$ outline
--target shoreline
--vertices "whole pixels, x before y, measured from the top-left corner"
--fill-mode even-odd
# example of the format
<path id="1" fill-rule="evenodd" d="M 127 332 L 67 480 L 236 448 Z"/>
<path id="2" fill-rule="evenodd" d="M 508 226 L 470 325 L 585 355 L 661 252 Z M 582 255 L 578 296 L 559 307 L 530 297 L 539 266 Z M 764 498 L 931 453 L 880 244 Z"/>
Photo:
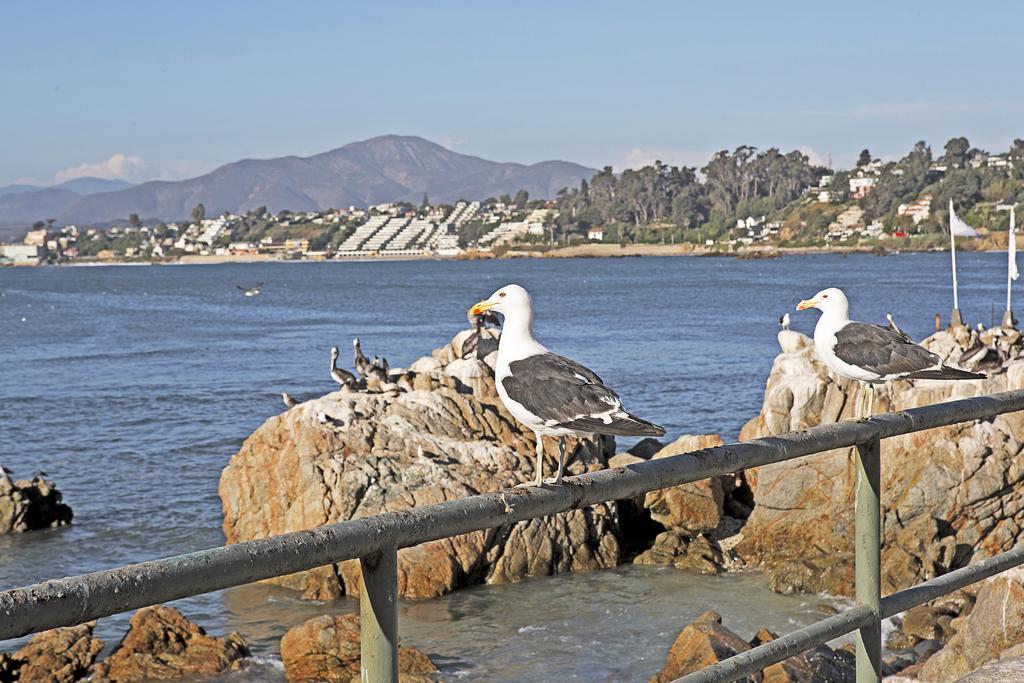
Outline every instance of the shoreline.
<path id="1" fill-rule="evenodd" d="M 135 266 L 170 266 L 269 263 L 303 264 L 314 263 L 359 263 L 382 262 L 500 260 L 531 258 L 542 259 L 573 258 L 628 258 L 672 256 L 714 258 L 733 258 L 741 260 L 771 259 L 793 255 L 862 254 L 886 256 L 904 253 L 932 253 L 946 250 L 939 248 L 917 248 L 909 246 L 891 249 L 877 246 L 811 247 L 745 247 L 731 252 L 688 245 L 634 244 L 628 245 L 594 243 L 545 250 L 509 250 L 498 255 L 487 252 L 466 252 L 461 256 L 420 255 L 412 256 L 367 256 L 331 259 L 284 259 L 265 254 L 251 255 L 214 255 L 206 256 L 188 255 L 176 260 L 128 260 L 124 259 L 82 260 L 52 264 L 34 264 L 68 267 Z M 1005 251 L 998 248 L 960 249 L 963 253 L 988 253 Z M 29 264 L 2 264 L 7 267 L 33 267 Z"/>

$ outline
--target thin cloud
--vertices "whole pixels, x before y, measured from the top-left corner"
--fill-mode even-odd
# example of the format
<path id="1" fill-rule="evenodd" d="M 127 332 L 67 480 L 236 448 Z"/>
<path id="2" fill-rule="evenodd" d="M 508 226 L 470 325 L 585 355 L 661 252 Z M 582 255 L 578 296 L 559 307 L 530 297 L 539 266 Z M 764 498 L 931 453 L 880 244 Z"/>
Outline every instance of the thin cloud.
<path id="1" fill-rule="evenodd" d="M 105 160 L 93 163 L 86 163 L 66 168 L 54 174 L 54 182 L 59 183 L 83 177 L 92 177 L 130 181 L 136 181 L 141 179 L 146 170 L 146 163 L 141 157 L 128 155 L 121 153 L 116 153 Z"/>
<path id="2" fill-rule="evenodd" d="M 653 164 L 656 160 L 672 166 L 686 166 L 699 168 L 705 165 L 710 159 L 713 151 L 682 148 L 660 147 L 653 148 L 634 148 L 627 151 L 618 162 L 613 164 L 613 168 L 617 171 L 625 169 L 637 169 Z"/>

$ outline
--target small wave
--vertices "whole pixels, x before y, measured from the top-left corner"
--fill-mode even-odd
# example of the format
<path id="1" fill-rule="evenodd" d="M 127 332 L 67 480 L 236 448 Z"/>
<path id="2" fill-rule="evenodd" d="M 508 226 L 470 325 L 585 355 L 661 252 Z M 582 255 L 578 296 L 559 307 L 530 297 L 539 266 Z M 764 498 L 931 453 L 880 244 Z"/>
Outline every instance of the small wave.
<path id="1" fill-rule="evenodd" d="M 545 626 L 531 625 L 527 625 L 517 629 L 517 633 L 524 633 L 544 631 L 547 630 Z"/>

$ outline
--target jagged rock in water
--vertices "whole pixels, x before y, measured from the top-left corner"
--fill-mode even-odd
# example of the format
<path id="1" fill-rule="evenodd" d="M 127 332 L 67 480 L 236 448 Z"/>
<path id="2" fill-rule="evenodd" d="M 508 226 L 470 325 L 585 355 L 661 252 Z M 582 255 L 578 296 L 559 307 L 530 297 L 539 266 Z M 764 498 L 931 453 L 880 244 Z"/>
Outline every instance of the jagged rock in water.
<path id="1" fill-rule="evenodd" d="M 93 637 L 94 622 L 73 627 L 52 629 L 35 635 L 28 643 L 12 654 L 0 654 L 0 681 L 68 683 L 85 679 L 104 646 L 103 641 Z"/>
<path id="2" fill-rule="evenodd" d="M 411 364 L 395 393 L 337 392 L 306 402 L 266 421 L 247 439 L 222 473 L 219 489 L 224 511 L 224 533 L 232 543 L 499 490 L 534 478 L 534 435 L 524 432 L 499 402 L 493 382 L 493 354 L 483 361 L 460 356 L 466 333 L 459 333 L 452 342 Z M 615 504 L 605 504 L 423 544 L 399 552 L 399 590 L 405 598 L 435 597 L 467 584 L 517 581 L 523 577 L 615 566 L 620 558 L 619 525 Z M 358 561 L 351 562 L 284 577 L 274 581 L 320 599 L 359 593 Z M 615 445 L 612 438 L 568 440 L 568 473 L 576 474 L 605 467 Z M 546 469 L 556 467 L 557 442 L 546 438 Z M 514 507 L 518 492 L 508 493 L 508 504 Z"/>
<path id="3" fill-rule="evenodd" d="M 157 680 L 164 680 L 215 675 L 237 667 L 242 659 L 250 654 L 244 639 L 237 632 L 221 638 L 209 636 L 202 628 L 185 617 L 175 608 L 160 605 L 139 610 L 131 618 L 129 630 L 112 653 L 96 666 L 92 681 L 96 683 L 118 683 Z"/>
<path id="4" fill-rule="evenodd" d="M 950 627 L 954 634 L 943 648 L 924 663 L 920 679 L 942 683 L 955 681 L 992 660 L 1007 657 L 1018 657 L 1024 654 L 1024 568 L 1018 567 L 996 576 L 981 584 L 974 607 L 969 613 L 952 620 Z"/>
<path id="5" fill-rule="evenodd" d="M 650 683 L 666 683 L 714 664 L 776 638 L 775 634 L 762 628 L 749 643 L 723 625 L 721 616 L 712 610 L 702 614 L 684 628 L 673 643 L 662 669 L 650 679 Z M 760 683 L 769 681 L 773 683 L 850 682 L 854 681 L 853 656 L 843 650 L 835 650 L 823 645 L 769 667 L 753 675 L 737 679 L 746 683 Z"/>
<path id="6" fill-rule="evenodd" d="M 887 439 L 882 442 L 883 588 L 885 594 L 933 577 L 970 561 L 1008 550 L 1023 539 L 1024 499 L 1018 493 L 1024 478 L 1021 437 L 1024 433 L 1024 417 L 1020 413 Z M 736 550 L 748 563 L 761 565 L 768 573 L 773 590 L 827 592 L 849 595 L 853 588 L 854 493 L 856 483 L 854 449 L 843 449 L 749 470 L 745 473 L 756 503 Z M 815 356 L 811 339 L 790 330 L 778 335 L 783 351 L 774 361 L 760 414 L 743 427 L 741 440 L 773 435 L 855 417 L 867 404 L 861 384 L 831 377 Z M 877 391 L 875 414 L 1024 387 L 1024 360 L 1018 360 L 1018 345 L 1003 353 L 1013 358 L 986 379 L 955 382 L 923 381 L 893 383 L 891 389 Z M 972 338 L 965 328 L 935 334 L 923 344 L 955 366 Z"/>
<path id="7" fill-rule="evenodd" d="M 71 523 L 73 515 L 71 508 L 62 502 L 62 495 L 53 482 L 43 476 L 36 475 L 32 480 L 25 479 L 14 481 L 0 467 L 0 534 L 22 532 L 62 526 Z"/>
<path id="8" fill-rule="evenodd" d="M 358 683 L 360 679 L 360 620 L 358 614 L 342 615 L 323 615 L 309 620 L 289 630 L 281 640 L 280 650 L 286 678 L 290 682 Z M 426 683 L 437 680 L 438 669 L 426 654 L 414 648 L 399 646 L 399 682 L 404 683 Z"/>

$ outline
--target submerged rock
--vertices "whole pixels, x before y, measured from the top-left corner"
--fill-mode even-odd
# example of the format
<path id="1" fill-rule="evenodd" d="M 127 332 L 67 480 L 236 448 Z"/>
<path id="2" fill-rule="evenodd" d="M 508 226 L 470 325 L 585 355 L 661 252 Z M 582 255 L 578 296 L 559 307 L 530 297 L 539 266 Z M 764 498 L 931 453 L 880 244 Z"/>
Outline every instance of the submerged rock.
<path id="1" fill-rule="evenodd" d="M 534 436 L 526 433 L 501 405 L 494 388 L 492 354 L 483 360 L 461 357 L 464 332 L 452 342 L 409 366 L 396 392 L 337 392 L 306 402 L 266 421 L 247 439 L 221 475 L 220 488 L 227 542 L 233 543 L 391 511 L 397 511 L 510 487 L 534 479 Z M 469 584 L 510 582 L 529 576 L 616 566 L 620 556 L 619 523 L 614 502 L 423 544 L 399 552 L 399 591 L 405 598 L 431 598 Z M 303 591 L 307 597 L 326 599 L 360 591 L 357 560 L 276 579 L 278 584 Z M 568 473 L 575 474 L 604 468 L 613 450 L 613 439 L 568 439 Z M 553 472 L 557 462 L 557 441 L 545 438 L 546 471 Z M 514 507 L 517 493 L 509 493 L 508 506 Z"/>
<path id="2" fill-rule="evenodd" d="M 52 629 L 35 635 L 28 643 L 12 654 L 0 654 L 0 681 L 67 683 L 85 679 L 104 646 L 103 641 L 93 637 L 94 622 L 73 627 Z"/>
<path id="3" fill-rule="evenodd" d="M 281 640 L 280 650 L 287 680 L 293 682 L 357 683 L 360 679 L 360 620 L 358 615 L 352 614 L 342 616 L 323 615 L 309 620 L 289 630 Z M 414 648 L 399 646 L 399 680 L 403 683 L 425 683 L 438 680 L 438 669 L 427 655 Z"/>
<path id="4" fill-rule="evenodd" d="M 96 683 L 114 683 L 176 679 L 188 676 L 210 676 L 235 668 L 243 658 L 250 654 L 244 639 L 237 632 L 222 638 L 209 636 L 202 628 L 186 618 L 177 609 L 161 605 L 138 610 L 132 617 L 128 631 L 111 655 L 96 665 L 92 680 Z"/>
<path id="5" fill-rule="evenodd" d="M 941 574 L 954 567 L 1010 549 L 1024 538 L 1024 499 L 1017 493 L 1024 482 L 1023 444 L 1024 416 L 1020 413 L 887 439 L 882 443 L 883 591 L 888 593 Z M 745 475 L 756 502 L 736 550 L 744 560 L 767 570 L 773 590 L 821 592 L 849 595 L 853 588 L 854 495 L 856 480 L 853 449 L 841 449 L 746 471 Z M 762 411 L 741 430 L 741 441 L 788 432 L 859 416 L 868 404 L 861 384 L 832 377 L 816 359 L 810 338 L 789 330 L 769 376 Z M 875 414 L 1024 387 L 1024 362 L 1006 334 L 997 339 L 999 356 L 1009 359 L 984 380 L 895 382 L 890 391 L 878 390 L 874 410 Z M 936 333 L 923 344 L 955 365 L 974 337 L 963 330 Z"/>
<path id="6" fill-rule="evenodd" d="M 71 508 L 62 501 L 62 495 L 51 480 L 40 474 L 30 480 L 26 479 L 14 481 L 9 477 L 4 468 L 0 467 L 0 534 L 21 532 L 63 526 L 71 523 L 73 515 Z"/>

